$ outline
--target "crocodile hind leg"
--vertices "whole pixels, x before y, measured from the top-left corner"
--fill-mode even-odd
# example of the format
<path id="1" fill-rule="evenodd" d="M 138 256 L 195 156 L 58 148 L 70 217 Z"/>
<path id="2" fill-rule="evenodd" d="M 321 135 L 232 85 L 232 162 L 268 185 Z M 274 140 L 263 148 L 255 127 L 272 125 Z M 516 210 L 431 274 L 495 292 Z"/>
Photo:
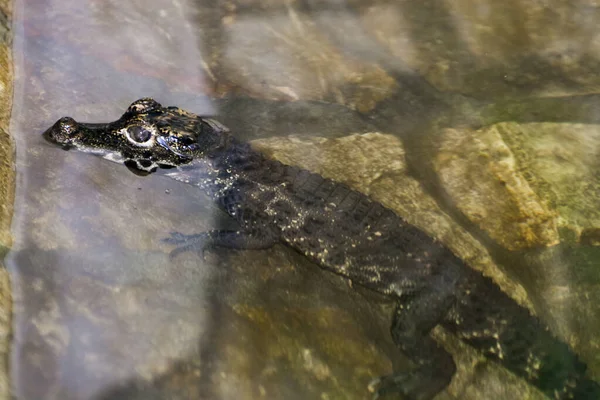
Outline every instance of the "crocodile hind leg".
<path id="1" fill-rule="evenodd" d="M 410 295 L 408 299 L 401 297 L 394 315 L 390 333 L 395 343 L 414 364 L 414 368 L 409 371 L 382 377 L 374 381 L 370 387 L 375 393 L 376 399 L 389 393 L 400 393 L 404 399 L 417 400 L 430 400 L 448 385 L 456 370 L 455 364 L 451 355 L 430 337 L 430 332 L 446 315 L 454 303 L 455 299 L 455 285 L 441 286 L 435 285 L 422 288 L 419 292 Z"/>

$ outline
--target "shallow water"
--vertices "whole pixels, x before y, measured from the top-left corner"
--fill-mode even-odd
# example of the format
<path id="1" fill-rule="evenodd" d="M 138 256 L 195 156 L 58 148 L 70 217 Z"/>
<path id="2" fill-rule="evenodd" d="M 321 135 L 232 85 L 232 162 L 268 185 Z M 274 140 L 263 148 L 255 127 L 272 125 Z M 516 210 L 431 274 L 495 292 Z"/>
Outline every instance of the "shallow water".
<path id="1" fill-rule="evenodd" d="M 76 153 L 53 152 L 40 136 L 50 121 L 67 114 L 83 120 L 101 121 L 118 117 L 123 105 L 141 96 L 156 96 L 175 103 L 182 102 L 199 112 L 212 113 L 212 105 L 200 96 L 180 96 L 174 87 L 153 76 L 138 75 L 126 67 L 118 71 L 113 67 L 136 47 L 134 66 L 151 65 L 184 73 L 192 88 L 205 78 L 200 68 L 181 69 L 178 65 L 190 65 L 200 58 L 200 52 L 194 41 L 195 33 L 184 19 L 186 4 L 154 5 L 142 6 L 142 2 L 114 7 L 108 4 L 55 1 L 21 4 L 18 14 L 15 48 L 18 70 L 13 127 L 17 139 L 19 176 L 18 207 L 14 225 L 18 240 L 11 258 L 16 305 L 14 346 L 12 368 L 16 396 L 23 399 L 60 398 L 69 399 L 90 398 L 138 375 L 151 376 L 196 346 L 203 329 L 205 302 L 199 288 L 201 270 L 186 269 L 169 274 L 167 255 L 152 249 L 165 233 L 165 220 L 147 225 L 144 221 L 160 221 L 162 214 L 178 209 L 182 210 L 180 222 L 205 207 L 200 203 L 186 205 L 180 189 L 163 180 L 144 180 L 104 164 L 98 173 L 90 174 L 81 171 L 94 168 L 96 160 L 80 158 Z M 161 35 L 153 36 L 157 28 L 143 18 L 155 18 L 155 11 L 163 7 L 163 18 L 174 23 L 161 23 Z M 154 42 L 166 36 L 190 38 L 173 46 L 169 40 Z M 74 37 L 94 47 L 92 53 L 70 41 Z M 114 230 L 121 230 L 127 238 L 123 243 Z M 132 202 L 128 205 L 122 202 L 126 197 Z M 204 221 L 211 221 L 209 212 Z"/>
<path id="2" fill-rule="evenodd" d="M 570 41 L 594 37 L 584 6 L 566 6 L 581 28 L 574 31 L 569 21 L 557 27 L 554 14 L 539 23 L 537 9 L 527 3 L 498 11 L 492 4 L 472 10 L 464 4 L 431 1 L 416 5 L 381 2 L 281 3 L 255 2 L 65 1 L 24 1 L 16 4 L 14 50 L 17 76 L 11 129 L 17 143 L 18 183 L 14 224 L 15 245 L 6 262 L 12 272 L 15 302 L 14 339 L 11 367 L 15 396 L 20 399 L 229 398 L 365 398 L 370 379 L 409 366 L 388 337 L 390 302 L 357 290 L 281 245 L 266 251 L 213 251 L 204 259 L 192 253 L 169 260 L 170 247 L 160 241 L 171 231 L 190 233 L 226 226 L 231 222 L 193 188 L 161 176 L 138 177 L 119 165 L 79 153 L 62 151 L 44 142 L 40 134 L 63 115 L 88 123 L 116 120 L 133 100 L 148 96 L 202 115 L 217 115 L 239 138 L 253 140 L 267 152 L 346 182 L 376 198 L 444 242 L 471 265 L 493 276 L 514 298 L 533 309 L 581 354 L 595 377 L 600 379 L 599 348 L 594 334 L 600 329 L 600 312 L 594 306 L 600 299 L 600 217 L 597 211 L 600 135 L 597 127 L 593 45 L 564 45 L 560 29 L 571 32 Z M 478 359 L 477 354 L 437 330 L 436 335 L 455 355 L 460 371 L 444 398 L 516 398 L 526 391 L 533 398 L 542 398 L 525 383 Z M 479 28 L 483 25 L 502 38 L 495 42 Z M 505 21 L 514 21 L 515 32 L 504 32 Z M 375 131 L 388 136 L 351 136 Z"/>

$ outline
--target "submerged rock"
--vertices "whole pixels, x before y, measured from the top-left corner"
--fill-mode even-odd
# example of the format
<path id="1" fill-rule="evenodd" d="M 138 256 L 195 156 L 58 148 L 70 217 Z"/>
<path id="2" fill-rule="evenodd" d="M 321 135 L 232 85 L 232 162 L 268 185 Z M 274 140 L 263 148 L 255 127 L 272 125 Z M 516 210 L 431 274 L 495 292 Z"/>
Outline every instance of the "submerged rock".
<path id="1" fill-rule="evenodd" d="M 418 181 L 408 174 L 403 145 L 396 137 L 379 133 L 352 135 L 337 139 L 289 137 L 255 140 L 253 146 L 282 162 L 299 166 L 343 182 L 369 195 L 433 236 L 441 240 L 472 267 L 489 276 L 522 305 L 540 313 L 556 333 L 575 348 L 580 354 L 597 352 L 597 346 L 593 344 L 593 333 L 576 321 L 585 320 L 587 324 L 597 325 L 600 317 L 588 298 L 598 291 L 597 277 L 585 282 L 573 280 L 573 275 L 580 273 L 582 266 L 569 263 L 556 245 L 559 241 L 557 222 L 559 213 L 529 184 L 529 174 L 522 170 L 518 160 L 499 132 L 501 127 L 493 126 L 479 131 L 449 130 L 444 132 L 436 165 L 444 188 L 459 209 L 507 250 L 527 249 L 540 246 L 549 248 L 547 252 L 529 254 L 521 266 L 520 277 L 529 277 L 527 291 L 502 268 L 498 267 L 487 249 L 439 207 L 435 199 L 425 192 Z M 540 393 L 496 364 L 486 360 L 478 352 L 436 327 L 433 334 L 456 358 L 458 372 L 443 396 L 475 399 L 484 397 L 503 398 L 524 397 L 532 399 L 544 399 Z M 567 257 L 576 257 L 583 250 L 577 249 Z M 591 371 L 597 371 L 598 365 L 590 363 Z"/>
<path id="2" fill-rule="evenodd" d="M 524 288 L 499 269 L 484 246 L 441 210 L 434 199 L 424 191 L 419 182 L 408 174 L 403 145 L 395 136 L 378 133 L 369 133 L 361 135 L 352 135 L 337 139 L 309 138 L 277 138 L 252 141 L 253 146 L 285 163 L 294 164 L 342 182 L 369 195 L 433 236 L 441 240 L 472 267 L 480 270 L 492 277 L 503 289 L 525 307 L 532 307 Z M 511 393 L 515 396 L 528 392 L 532 399 L 544 399 L 537 391 L 496 364 L 485 360 L 483 356 L 451 335 L 446 334 L 443 329 L 439 328 L 432 334 L 454 355 L 458 371 L 447 391 L 442 396 L 475 399 L 495 393 Z"/>
<path id="3" fill-rule="evenodd" d="M 513 154 L 517 163 L 517 167 L 529 185 L 557 214 L 557 224 L 560 234 L 561 240 L 569 242 L 582 242 L 593 245 L 597 244 L 597 232 L 600 227 L 600 170 L 600 126 L 592 124 L 562 123 L 533 123 L 519 124 L 507 122 L 496 124 L 494 129 L 498 132 Z"/>
<path id="4" fill-rule="evenodd" d="M 496 126 L 475 131 L 449 129 L 445 130 L 439 147 L 439 153 L 434 163 L 443 186 L 457 208 L 501 245 L 510 250 L 526 249 L 533 247 L 554 245 L 558 243 L 558 233 L 554 214 L 530 186 L 522 174 L 511 150 L 504 142 Z"/>

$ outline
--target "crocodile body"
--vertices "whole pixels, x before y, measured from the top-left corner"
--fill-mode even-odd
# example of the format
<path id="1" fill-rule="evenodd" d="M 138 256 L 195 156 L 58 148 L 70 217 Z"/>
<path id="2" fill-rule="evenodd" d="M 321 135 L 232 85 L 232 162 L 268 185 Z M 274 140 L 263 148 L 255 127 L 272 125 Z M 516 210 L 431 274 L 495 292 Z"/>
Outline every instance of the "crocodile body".
<path id="1" fill-rule="evenodd" d="M 166 175 L 179 181 L 199 187 L 240 224 L 237 231 L 212 231 L 191 235 L 174 234 L 167 240 L 179 247 L 174 252 L 218 246 L 240 249 L 260 249 L 284 242 L 320 266 L 370 289 L 394 298 L 398 302 L 390 329 L 394 342 L 416 364 L 413 370 L 380 378 L 374 381 L 375 396 L 398 392 L 408 399 L 431 399 L 448 385 L 455 371 L 453 358 L 428 335 L 435 326 L 441 325 L 514 373 L 535 385 L 551 399 L 600 399 L 600 385 L 586 377 L 586 367 L 566 344 L 555 338 L 541 322 L 508 296 L 492 281 L 469 267 L 443 245 L 377 202 L 345 185 L 299 168 L 268 159 L 245 143 L 236 141 L 224 127 L 215 121 L 202 118 L 174 107 L 165 108 L 151 99 L 142 99 L 134 102 L 120 120 L 104 125 L 78 123 L 67 117 L 60 120 L 44 134 L 47 139 L 64 147 L 95 153 L 125 164 L 139 173 L 148 173 L 166 167 Z"/>

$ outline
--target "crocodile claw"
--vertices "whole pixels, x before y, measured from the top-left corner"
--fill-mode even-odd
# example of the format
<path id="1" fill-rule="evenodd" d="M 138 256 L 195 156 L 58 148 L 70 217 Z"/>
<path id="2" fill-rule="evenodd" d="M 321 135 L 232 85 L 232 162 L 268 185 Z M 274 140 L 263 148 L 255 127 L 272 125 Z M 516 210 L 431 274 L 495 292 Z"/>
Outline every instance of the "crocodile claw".
<path id="1" fill-rule="evenodd" d="M 169 257 L 171 260 L 175 258 L 180 254 L 190 251 L 195 251 L 200 254 L 203 260 L 205 260 L 205 252 L 207 248 L 207 245 L 206 241 L 208 236 L 206 233 L 194 234 L 189 235 L 178 232 L 170 232 L 170 236 L 162 239 L 162 242 L 165 243 L 178 246 L 169 253 Z"/>

